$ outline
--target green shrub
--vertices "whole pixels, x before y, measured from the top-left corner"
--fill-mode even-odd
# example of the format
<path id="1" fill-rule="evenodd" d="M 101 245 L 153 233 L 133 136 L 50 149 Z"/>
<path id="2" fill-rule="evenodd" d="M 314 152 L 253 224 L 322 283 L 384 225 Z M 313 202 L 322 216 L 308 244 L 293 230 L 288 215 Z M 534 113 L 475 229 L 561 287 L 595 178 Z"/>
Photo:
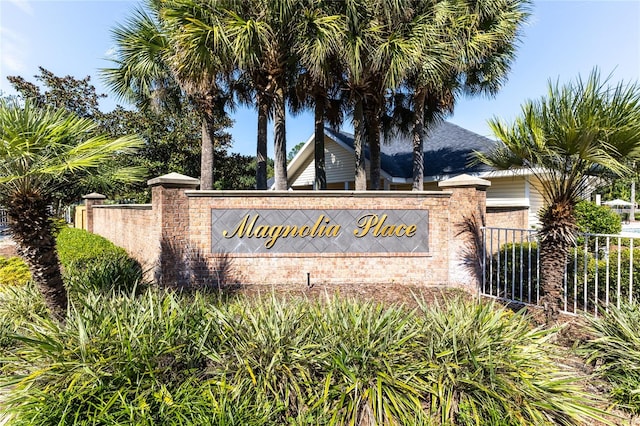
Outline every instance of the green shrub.
<path id="1" fill-rule="evenodd" d="M 640 248 L 633 250 L 632 272 L 633 276 L 633 286 L 631 286 L 629 266 L 631 262 L 631 249 L 622 246 L 619 251 L 616 247 L 610 248 L 608 266 L 605 252 L 601 249 L 598 253 L 598 260 L 593 252 L 588 252 L 586 256 L 586 282 L 585 278 L 585 252 L 584 247 L 580 247 L 572 252 L 568 267 L 569 282 L 567 287 L 568 299 L 573 300 L 575 294 L 578 308 L 585 309 L 585 286 L 586 288 L 587 308 L 592 311 L 596 300 L 596 277 L 597 279 L 597 301 L 600 310 L 605 304 L 616 305 L 629 300 L 629 294 L 635 300 L 640 299 Z M 620 291 L 618 294 L 618 277 L 620 281 Z M 573 272 L 577 270 L 577 278 Z M 609 289 L 607 293 L 607 283 Z"/>
<path id="2" fill-rule="evenodd" d="M 576 205 L 575 214 L 579 231 L 584 233 L 605 234 L 617 234 L 621 232 L 622 228 L 620 216 L 606 206 L 599 206 L 589 201 L 581 201 Z"/>
<path id="3" fill-rule="evenodd" d="M 508 243 L 503 245 L 500 250 L 487 259 L 484 293 L 512 300 L 517 300 L 529 303 L 536 303 L 538 280 L 538 246 L 536 242 Z"/>
<path id="4" fill-rule="evenodd" d="M 629 304 L 623 304 L 619 309 L 613 306 L 599 318 L 590 318 L 590 327 L 594 337 L 581 348 L 588 361 L 596 364 L 595 374 L 608 381 L 611 385 L 611 398 L 623 408 L 630 411 L 636 415 L 640 413 L 640 330 L 638 326 L 640 322 L 640 305 L 636 302 Z"/>
<path id="5" fill-rule="evenodd" d="M 100 258 L 121 256 L 126 254 L 125 250 L 116 246 L 108 240 L 98 235 L 90 233 L 84 230 L 75 228 L 63 228 L 57 238 L 57 245 L 59 258 L 62 265 L 66 266 L 72 263 L 90 262 Z"/>
<path id="6" fill-rule="evenodd" d="M 128 255 L 124 249 L 116 246 L 105 238 L 80 229 L 70 228 L 63 228 L 57 238 L 58 250 L 60 261 L 63 266 L 65 281 L 69 290 L 76 292 L 96 291 L 109 292 L 130 292 L 140 288 L 142 281 L 142 269 L 139 263 Z"/>
<path id="7" fill-rule="evenodd" d="M 31 276 L 27 265 L 22 259 L 18 257 L 6 258 L 0 257 L 0 286 L 5 285 L 25 285 L 31 278 Z"/>
<path id="8" fill-rule="evenodd" d="M 216 304 L 198 295 L 191 297 L 148 291 L 142 297 L 90 295 L 74 308 L 65 326 L 38 317 L 20 333 L 23 345 L 12 351 L 16 374 L 7 381 L 15 386 L 5 406 L 15 415 L 12 425 L 47 425 L 54 424 L 99 425 L 127 424 L 146 425 L 325 425 L 329 424 L 410 425 L 526 425 L 575 424 L 598 417 L 599 411 L 588 407 L 593 401 L 582 393 L 568 374 L 561 373 L 550 346 L 551 331 L 531 329 L 526 317 L 494 306 L 453 300 L 444 307 L 422 307 L 415 311 L 336 299 L 320 303 L 269 299 Z"/>

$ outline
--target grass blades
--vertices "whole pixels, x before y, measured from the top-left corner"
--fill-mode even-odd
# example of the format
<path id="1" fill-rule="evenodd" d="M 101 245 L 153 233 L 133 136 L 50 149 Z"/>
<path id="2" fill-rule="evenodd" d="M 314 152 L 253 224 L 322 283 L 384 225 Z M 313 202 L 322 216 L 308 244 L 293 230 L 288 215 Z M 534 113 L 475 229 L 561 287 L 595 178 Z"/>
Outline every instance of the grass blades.
<path id="1" fill-rule="evenodd" d="M 611 397 L 620 407 L 636 415 L 640 413 L 640 331 L 638 327 L 640 323 L 640 304 L 635 302 L 630 304 L 624 304 L 619 308 L 610 305 L 609 311 L 600 317 L 590 319 L 589 324 L 594 337 L 582 346 L 581 351 L 589 363 L 596 364 L 595 374 L 611 383 Z"/>
<path id="2" fill-rule="evenodd" d="M 67 324 L 59 325 L 41 315 L 31 314 L 12 334 L 14 344 L 5 348 L 4 359 L 13 363 L 1 385 L 14 387 L 6 403 L 16 425 L 203 425 L 513 425 L 576 424 L 599 417 L 600 412 L 589 407 L 593 402 L 573 381 L 561 373 L 549 341 L 553 332 L 530 328 L 526 316 L 512 313 L 497 306 L 453 299 L 442 306 L 422 306 L 416 310 L 331 298 L 321 302 L 298 300 L 284 301 L 271 297 L 222 301 L 214 297 L 148 290 L 140 296 L 88 292 L 75 301 Z"/>

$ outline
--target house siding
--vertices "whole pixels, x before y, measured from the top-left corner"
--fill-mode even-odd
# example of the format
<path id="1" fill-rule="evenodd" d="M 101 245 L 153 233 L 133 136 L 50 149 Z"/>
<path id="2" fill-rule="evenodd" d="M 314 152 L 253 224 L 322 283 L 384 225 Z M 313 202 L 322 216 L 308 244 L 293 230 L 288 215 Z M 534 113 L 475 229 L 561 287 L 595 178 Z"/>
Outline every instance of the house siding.
<path id="1" fill-rule="evenodd" d="M 355 162 L 353 153 L 348 151 L 334 141 L 330 137 L 325 137 L 325 170 L 328 186 L 332 189 L 346 189 L 343 182 L 351 182 L 350 188 L 353 189 L 354 173 Z M 291 180 L 290 186 L 296 189 L 305 189 L 313 187 L 315 176 L 315 161 L 311 155 L 301 168 L 302 172 L 294 176 Z"/>

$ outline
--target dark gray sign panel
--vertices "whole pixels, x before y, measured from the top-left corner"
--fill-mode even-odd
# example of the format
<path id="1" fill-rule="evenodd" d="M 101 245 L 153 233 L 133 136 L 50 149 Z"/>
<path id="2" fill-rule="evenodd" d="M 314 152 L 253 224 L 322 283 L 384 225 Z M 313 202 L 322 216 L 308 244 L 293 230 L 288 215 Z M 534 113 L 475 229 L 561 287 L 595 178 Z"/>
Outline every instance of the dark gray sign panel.
<path id="1" fill-rule="evenodd" d="M 232 209 L 224 210 L 212 209 L 212 252 L 217 253 L 403 253 L 428 253 L 428 212 L 424 210 L 344 210 L 338 209 L 316 210 L 282 209 Z"/>

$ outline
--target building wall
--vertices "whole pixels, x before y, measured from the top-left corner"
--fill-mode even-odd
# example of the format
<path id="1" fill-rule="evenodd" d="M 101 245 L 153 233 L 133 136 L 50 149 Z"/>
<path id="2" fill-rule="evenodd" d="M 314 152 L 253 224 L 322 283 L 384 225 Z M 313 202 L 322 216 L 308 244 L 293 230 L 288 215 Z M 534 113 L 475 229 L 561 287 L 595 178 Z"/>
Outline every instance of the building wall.
<path id="1" fill-rule="evenodd" d="M 506 228 L 529 229 L 528 225 L 529 215 L 529 207 L 492 207 L 488 206 L 486 209 L 486 226 L 489 227 Z"/>
<path id="2" fill-rule="evenodd" d="M 412 192 L 286 191 L 204 191 L 186 190 L 178 185 L 158 185 L 152 189 L 153 206 L 87 206 L 94 213 L 87 216 L 93 219 L 92 229 L 125 249 L 143 264 L 154 267 L 153 276 L 160 285 L 216 285 L 220 282 L 272 286 L 306 286 L 308 276 L 311 284 L 405 284 L 429 286 L 464 286 L 474 288 L 477 278 L 468 258 L 473 251 L 473 236 L 461 232 L 468 220 L 477 220 L 485 208 L 485 192 L 473 186 L 453 187 L 437 192 Z M 242 253 L 215 253 L 212 247 L 212 212 L 216 209 L 298 209 L 323 210 L 340 209 L 367 210 L 423 210 L 428 216 L 429 251 L 425 253 L 312 253 L 306 254 Z"/>

